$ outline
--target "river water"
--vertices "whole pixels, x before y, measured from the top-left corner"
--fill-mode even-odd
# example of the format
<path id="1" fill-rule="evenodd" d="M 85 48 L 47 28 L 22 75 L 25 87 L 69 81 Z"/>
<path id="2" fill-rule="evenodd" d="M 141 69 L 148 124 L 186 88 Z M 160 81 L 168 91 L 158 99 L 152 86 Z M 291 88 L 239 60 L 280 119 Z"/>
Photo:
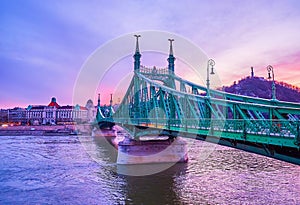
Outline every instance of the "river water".
<path id="1" fill-rule="evenodd" d="M 103 137 L 93 138 L 89 136 L 1 136 L 0 145 L 0 204 L 144 204 L 152 204 L 156 205 L 163 204 L 300 204 L 300 166 L 241 151 L 234 149 L 220 146 L 216 146 L 208 157 L 202 158 L 199 154 L 209 143 L 188 139 L 189 149 L 189 163 L 176 164 L 165 170 L 156 174 L 140 176 L 129 176 L 122 172 L 127 166 L 120 167 L 115 164 L 117 155 L 115 148 Z M 133 166 L 128 167 L 134 171 L 143 169 L 148 170 L 159 165 Z"/>

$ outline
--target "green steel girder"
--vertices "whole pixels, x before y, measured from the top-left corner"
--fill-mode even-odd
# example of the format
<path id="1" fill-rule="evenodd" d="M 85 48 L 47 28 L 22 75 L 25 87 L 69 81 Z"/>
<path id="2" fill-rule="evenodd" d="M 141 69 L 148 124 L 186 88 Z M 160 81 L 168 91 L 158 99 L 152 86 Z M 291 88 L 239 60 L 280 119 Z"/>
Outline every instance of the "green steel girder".
<path id="1" fill-rule="evenodd" d="M 153 104 L 153 108 L 151 109 L 154 109 L 155 118 L 157 119 L 159 117 L 158 114 L 158 110 L 157 110 L 159 106 L 158 103 L 157 98 L 157 94 L 155 90 L 155 88 L 151 83 L 150 85 L 150 92 L 151 96 L 150 100 L 151 100 Z"/>
<path id="2" fill-rule="evenodd" d="M 187 92 L 185 84 L 182 82 L 180 82 L 180 91 L 186 93 Z"/>
<path id="3" fill-rule="evenodd" d="M 218 114 L 213 107 L 209 99 L 207 99 L 206 104 L 208 107 L 210 111 L 210 112 L 214 115 L 209 117 L 212 118 L 210 117 L 218 118 Z"/>
<path id="4" fill-rule="evenodd" d="M 231 101 L 227 100 L 219 99 L 212 98 L 211 101 L 214 104 L 216 104 L 224 106 L 231 106 L 232 103 L 238 103 L 241 109 L 248 110 L 254 110 L 262 112 L 268 112 L 270 108 L 275 108 L 279 111 L 274 112 L 277 118 L 282 119 L 284 119 L 285 118 L 281 115 L 284 114 L 291 114 L 289 113 L 295 114 L 299 114 L 299 109 L 286 107 L 282 108 L 277 106 L 267 106 L 263 104 L 246 103 L 237 101 Z M 158 86 L 162 89 L 166 91 L 167 93 L 171 93 L 172 91 L 172 95 L 176 95 L 180 97 L 184 97 L 182 95 L 184 94 L 186 97 L 185 93 L 179 91 L 173 90 L 175 89 L 164 87 L 166 86 L 158 85 L 157 84 L 154 86 L 158 87 Z M 196 97 L 191 94 L 189 94 L 188 97 L 190 99 L 196 99 L 199 101 L 205 102 L 205 97 L 201 96 L 196 96 Z M 176 93 L 173 92 L 176 91 Z"/>
<path id="5" fill-rule="evenodd" d="M 241 117 L 242 115 L 242 119 L 246 120 L 250 120 L 249 119 L 244 112 L 240 107 L 241 106 L 237 104 L 236 107 L 236 109 L 240 115 Z"/>
<path id="6" fill-rule="evenodd" d="M 277 104 L 275 107 L 273 102 L 269 105 L 266 103 L 265 104 L 253 103 L 258 98 L 253 98 L 247 97 L 247 99 L 251 99 L 251 102 L 247 102 L 235 101 L 225 99 L 211 98 L 211 101 L 217 104 L 224 105 L 232 103 L 238 103 L 241 107 L 241 109 L 248 109 L 259 110 L 263 112 L 267 112 L 267 111 L 270 107 L 273 108 L 277 108 L 279 113 L 284 114 L 284 113 L 299 114 L 300 112 L 300 105 L 293 107 L 279 107 Z M 159 86 L 168 92 L 175 92 L 176 95 L 182 97 L 186 93 L 181 92 L 165 86 L 161 85 L 160 86 L 157 82 L 156 86 Z M 189 94 L 189 98 L 195 98 L 203 102 L 205 101 L 205 96 L 201 96 L 192 94 Z M 298 105 L 294 103 L 290 103 L 280 102 L 282 104 L 287 105 L 291 104 L 294 105 Z M 226 97 L 226 94 L 223 94 L 223 92 L 221 92 L 221 96 Z M 144 76 L 140 75 L 139 74 L 140 77 L 145 79 L 147 80 Z M 263 102 L 268 102 L 268 100 L 261 99 L 263 100 Z M 241 96 L 242 100 L 245 96 Z M 197 87 L 197 84 L 192 86 Z"/>
<path id="7" fill-rule="evenodd" d="M 187 106 L 186 111 L 186 112 L 190 111 L 192 114 L 187 117 L 189 118 L 194 117 L 192 118 L 196 118 L 200 117 L 199 118 L 203 117 L 204 119 L 204 117 L 205 116 L 201 115 L 201 111 L 199 109 L 199 116 L 195 111 L 195 105 L 193 106 L 190 101 L 186 96 L 185 98 L 185 102 L 186 100 L 187 104 L 184 104 Z"/>
<path id="8" fill-rule="evenodd" d="M 133 104 L 137 105 L 136 100 L 136 96 L 140 96 L 140 90 L 143 90 L 142 94 L 143 95 L 142 99 L 145 103 L 143 108 L 147 114 L 150 110 L 148 106 L 150 101 L 148 96 L 143 93 L 151 92 L 151 99 L 155 98 L 154 102 L 158 101 L 154 95 L 153 97 L 153 88 L 159 89 L 158 93 L 160 106 L 165 111 L 167 116 L 170 117 L 171 111 L 170 105 L 174 107 L 178 116 L 180 116 L 183 110 L 180 101 L 174 100 L 176 95 L 178 99 L 179 98 L 187 99 L 188 101 L 192 101 L 197 102 L 198 106 L 191 110 L 199 110 L 198 118 L 203 118 L 203 115 L 200 114 L 204 107 L 209 107 L 210 110 L 216 118 L 225 118 L 225 116 L 229 116 L 228 112 L 230 109 L 233 113 L 235 119 L 237 115 L 236 111 L 238 111 L 238 114 L 245 120 L 254 118 L 250 116 L 250 118 L 243 110 L 247 111 L 249 114 L 249 111 L 253 111 L 256 117 L 259 119 L 265 118 L 263 113 L 270 113 L 268 117 L 274 116 L 278 119 L 286 119 L 283 115 L 292 114 L 300 115 L 300 109 L 288 107 L 270 106 L 263 104 L 234 101 L 223 99 L 210 98 L 208 102 L 205 96 L 201 96 L 197 95 L 184 93 L 165 86 L 157 83 L 150 80 L 138 73 L 137 72 L 135 78 L 140 78 L 140 83 L 143 84 L 142 88 L 137 88 L 136 84 L 134 89 L 128 89 L 128 91 L 135 90 L 139 90 L 135 92 L 135 96 Z M 181 82 L 180 88 L 181 90 L 185 90 L 185 89 Z M 171 96 L 167 101 L 165 95 Z M 152 90 L 148 91 L 148 89 L 151 85 Z M 195 85 L 193 85 L 192 90 L 195 89 Z M 133 94 L 129 94 L 127 91 L 127 95 L 131 95 Z M 139 112 L 139 110 L 135 110 L 135 112 Z M 145 115 L 141 115 L 141 117 L 145 117 Z M 236 105 L 238 109 L 234 108 Z M 124 98 L 129 98 L 128 96 Z M 142 113 L 138 113 L 137 117 L 138 115 Z M 188 104 L 191 106 L 191 103 Z M 223 111 L 226 110 L 226 113 Z"/>
<path id="9" fill-rule="evenodd" d="M 105 119 L 124 126 L 127 125 L 127 129 L 135 136 L 139 136 L 145 134 L 153 134 L 153 130 L 149 130 L 139 131 L 137 135 L 137 127 L 143 126 L 152 128 L 168 130 L 171 132 L 177 132 L 201 135 L 210 135 L 231 140 L 245 140 L 249 142 L 274 145 L 279 146 L 291 147 L 299 149 L 300 135 L 299 126 L 300 106 L 299 104 L 276 101 L 240 96 L 212 90 L 210 98 L 199 95 L 199 91 L 206 91 L 205 87 L 196 85 L 173 75 L 171 79 L 169 74 L 162 76 L 157 75 L 149 80 L 150 75 L 144 75 L 136 71 L 135 74 L 123 99 L 112 119 Z M 174 81 L 180 82 L 180 89 L 176 90 Z M 187 93 L 188 88 L 192 89 L 192 93 Z M 160 80 L 163 84 L 156 82 L 156 80 Z M 206 110 L 210 113 L 205 114 Z"/>
<path id="10" fill-rule="evenodd" d="M 276 106 L 285 107 L 296 108 L 300 109 L 300 104 L 291 102 L 276 101 L 254 97 L 244 96 L 225 92 L 216 90 L 210 90 L 211 97 L 212 96 L 213 96 L 217 98 L 221 98 L 235 101 L 252 103 L 256 103 L 260 104 Z M 194 89 L 198 90 L 198 89 L 202 91 L 207 92 L 207 88 L 204 86 L 198 85 L 186 80 L 181 78 L 177 76 L 174 76 L 173 78 L 178 81 L 187 86 L 193 87 Z"/>
<path id="11" fill-rule="evenodd" d="M 170 118 L 170 112 L 169 107 L 167 103 L 165 98 L 165 94 L 164 91 L 160 90 L 161 92 L 159 93 L 161 106 L 165 112 L 167 118 Z"/>
<path id="12" fill-rule="evenodd" d="M 201 105 L 205 103 L 200 104 L 202 103 L 199 101 L 193 101 L 196 102 L 196 103 L 195 107 L 196 105 L 199 110 L 199 117 L 200 119 L 204 119 L 205 117 L 205 110 L 203 105 Z"/>
<path id="13" fill-rule="evenodd" d="M 176 110 L 177 118 L 180 120 L 185 117 L 183 112 L 182 111 L 182 107 L 180 103 L 175 97 L 172 93 L 171 96 L 171 100 L 174 105 Z"/>
<path id="14" fill-rule="evenodd" d="M 253 131 L 253 128 L 247 126 L 251 125 L 239 120 L 239 122 L 236 131 L 231 131 L 231 127 L 232 129 L 234 124 L 230 125 L 233 122 L 221 121 L 207 121 L 207 125 L 206 123 L 201 126 L 205 128 L 193 127 L 188 124 L 181 123 L 180 126 L 171 124 L 167 126 L 163 121 L 159 122 L 154 122 L 146 124 L 146 120 L 139 119 L 141 120 L 139 122 L 131 123 L 132 121 L 129 119 L 115 119 L 114 122 L 123 126 L 127 124 L 131 125 L 132 129 L 136 124 L 136 126 L 141 125 L 148 127 L 152 129 L 142 129 L 138 132 L 142 132 L 137 135 L 133 129 L 130 130 L 130 133 L 135 133 L 135 136 L 140 136 L 153 134 L 153 129 L 156 128 L 160 130 L 164 129 L 175 132 L 182 133 L 188 133 L 198 135 L 210 135 L 213 133 L 213 136 L 227 139 L 240 140 L 251 142 L 264 144 L 268 144 L 288 147 L 299 148 L 299 145 L 295 142 L 298 142 L 299 134 L 297 136 L 290 134 L 282 134 L 280 135 L 275 133 L 265 132 L 261 132 L 262 128 Z M 257 121 L 254 126 L 260 126 Z M 298 127 L 295 133 L 299 130 L 299 122 Z M 210 127 L 211 124 L 215 125 L 214 127 Z M 281 121 L 282 125 L 285 124 Z M 184 123 L 188 123 L 187 121 Z M 162 127 L 162 123 L 164 123 Z"/>

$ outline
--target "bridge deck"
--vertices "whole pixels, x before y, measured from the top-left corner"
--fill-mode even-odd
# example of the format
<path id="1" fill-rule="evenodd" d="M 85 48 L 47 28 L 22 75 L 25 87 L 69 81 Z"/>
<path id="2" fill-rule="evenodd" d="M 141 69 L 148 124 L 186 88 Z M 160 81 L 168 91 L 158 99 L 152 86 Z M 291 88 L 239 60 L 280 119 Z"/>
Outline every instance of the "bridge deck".
<path id="1" fill-rule="evenodd" d="M 162 123 L 167 121 L 162 119 L 155 121 L 149 122 L 149 119 L 145 120 L 140 119 L 135 121 L 131 119 L 114 119 L 115 123 L 123 125 L 139 126 L 144 128 L 133 134 L 137 138 L 144 135 L 151 134 L 158 134 L 162 130 L 166 130 L 174 132 L 183 133 L 187 133 L 195 135 L 211 136 L 221 138 L 236 140 L 246 141 L 255 143 L 259 143 L 299 149 L 299 146 L 297 142 L 297 136 L 299 136 L 299 133 L 297 133 L 297 127 L 296 123 L 294 128 L 282 126 L 287 122 L 280 122 L 276 121 L 267 128 L 265 124 L 257 125 L 256 130 L 249 128 L 247 122 L 239 121 L 240 122 L 229 121 L 225 121 L 217 120 L 219 121 L 208 120 L 204 122 L 198 121 L 198 126 L 196 123 L 192 125 L 187 121 L 183 123 Z M 281 127 L 277 126 L 281 123 Z M 146 129 L 151 128 L 153 129 Z"/>

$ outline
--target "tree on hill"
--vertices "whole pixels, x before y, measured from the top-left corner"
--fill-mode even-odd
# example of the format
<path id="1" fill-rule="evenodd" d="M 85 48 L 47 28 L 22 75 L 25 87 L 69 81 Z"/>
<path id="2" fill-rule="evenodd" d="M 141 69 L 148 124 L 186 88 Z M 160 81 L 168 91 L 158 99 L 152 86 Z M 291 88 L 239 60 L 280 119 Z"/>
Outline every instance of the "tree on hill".
<path id="1" fill-rule="evenodd" d="M 233 85 L 229 86 L 224 86 L 223 89 L 226 93 L 227 92 L 235 94 L 261 98 L 270 99 L 272 98 L 272 81 L 266 80 L 265 78 L 261 77 L 247 77 L 238 81 L 238 83 L 235 82 Z M 281 101 L 297 102 L 300 103 L 300 88 L 283 82 L 275 82 L 276 92 L 276 98 Z"/>

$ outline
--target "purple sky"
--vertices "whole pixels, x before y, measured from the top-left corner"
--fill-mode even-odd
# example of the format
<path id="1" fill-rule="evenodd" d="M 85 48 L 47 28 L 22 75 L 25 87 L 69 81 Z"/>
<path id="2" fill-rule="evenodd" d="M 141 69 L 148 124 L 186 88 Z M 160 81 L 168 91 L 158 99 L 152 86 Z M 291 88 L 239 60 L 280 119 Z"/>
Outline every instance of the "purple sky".
<path id="1" fill-rule="evenodd" d="M 17 106 L 26 107 L 30 104 L 47 104 L 53 96 L 57 97 L 58 104 L 71 104 L 74 84 L 81 67 L 90 54 L 101 45 L 123 34 L 145 30 L 160 30 L 179 34 L 189 39 L 205 51 L 207 55 L 217 62 L 216 68 L 219 76 L 224 85 L 230 85 L 233 81 L 249 75 L 250 67 L 254 65 L 256 76 L 267 76 L 266 66 L 270 64 L 274 67 L 276 80 L 300 86 L 300 0 L 279 0 L 217 1 L 212 0 L 206 1 L 82 1 L 76 0 L 50 1 L 28 0 L 24 1 L 12 0 L 2 0 L 0 4 L 0 20 L 1 24 L 0 69 L 0 108 Z M 90 96 L 95 101 L 96 96 Z M 104 90 L 103 95 L 108 97 Z M 105 103 L 107 98 L 103 97 Z"/>

